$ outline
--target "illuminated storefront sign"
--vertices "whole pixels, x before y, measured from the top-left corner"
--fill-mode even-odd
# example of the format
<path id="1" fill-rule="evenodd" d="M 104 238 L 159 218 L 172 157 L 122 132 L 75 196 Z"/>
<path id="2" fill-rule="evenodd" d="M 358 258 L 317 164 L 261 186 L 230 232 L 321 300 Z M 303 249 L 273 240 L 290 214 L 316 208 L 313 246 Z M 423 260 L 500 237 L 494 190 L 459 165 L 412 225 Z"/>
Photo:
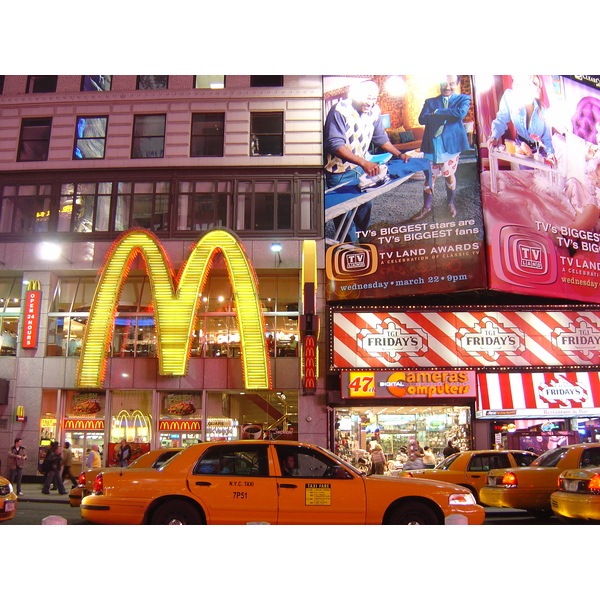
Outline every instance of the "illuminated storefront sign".
<path id="1" fill-rule="evenodd" d="M 457 398 L 476 397 L 476 375 L 474 371 L 342 371 L 341 376 L 341 393 L 343 398 L 353 399 L 398 398 L 426 398 L 430 399 L 445 397 Z"/>
<path id="2" fill-rule="evenodd" d="M 581 306 L 579 311 L 535 310 L 503 311 L 496 312 L 475 310 L 449 311 L 422 311 L 378 313 L 347 312 L 343 309 L 333 309 L 331 322 L 333 346 L 330 358 L 332 369 L 345 369 L 360 368 L 383 369 L 391 367 L 418 368 L 448 367 L 454 368 L 545 366 L 600 366 L 600 311 Z"/>
<path id="3" fill-rule="evenodd" d="M 40 315 L 41 292 L 39 281 L 30 281 L 27 288 L 24 311 L 24 317 L 22 343 L 23 348 L 28 349 L 37 347 Z"/>
<path id="4" fill-rule="evenodd" d="M 159 371 L 160 375 L 181 376 L 186 374 L 196 311 L 215 253 L 221 252 L 225 260 L 234 296 L 241 340 L 241 352 L 245 386 L 249 389 L 271 389 L 270 365 L 266 351 L 264 319 L 258 292 L 255 273 L 238 238 L 228 231 L 217 229 L 208 232 L 193 246 L 189 258 L 174 281 L 168 258 L 161 243 L 150 231 L 132 228 L 116 241 L 107 254 L 93 301 L 83 341 L 76 385 L 80 388 L 100 388 L 104 379 L 107 353 L 112 339 L 114 318 L 123 284 L 135 257 L 142 255 L 151 284 L 158 343 Z"/>
<path id="5" fill-rule="evenodd" d="M 163 421 L 159 421 L 159 431 L 201 431 L 201 420 L 174 420 L 170 421 L 166 420 L 161 420 Z"/>
<path id="6" fill-rule="evenodd" d="M 63 419 L 63 429 L 68 430 L 76 430 L 99 431 L 103 431 L 105 426 L 105 422 L 101 419 Z"/>
<path id="7" fill-rule="evenodd" d="M 562 373 L 547 372 L 541 373 L 530 372 L 526 373 L 496 373 L 478 374 L 477 418 L 489 419 L 510 418 L 508 419 L 537 418 L 547 419 L 561 417 L 593 416 L 600 415 L 600 377 L 598 372 L 571 372 Z"/>

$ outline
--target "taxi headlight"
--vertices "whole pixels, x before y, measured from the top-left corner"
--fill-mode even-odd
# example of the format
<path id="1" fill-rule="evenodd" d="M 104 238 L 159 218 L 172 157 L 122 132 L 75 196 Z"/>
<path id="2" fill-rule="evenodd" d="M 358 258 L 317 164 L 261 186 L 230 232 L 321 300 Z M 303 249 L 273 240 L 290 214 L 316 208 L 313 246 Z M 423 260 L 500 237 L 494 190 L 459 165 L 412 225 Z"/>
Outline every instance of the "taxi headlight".
<path id="1" fill-rule="evenodd" d="M 457 493 L 449 495 L 449 505 L 475 505 L 476 503 L 474 496 L 468 492 L 463 493 Z"/>

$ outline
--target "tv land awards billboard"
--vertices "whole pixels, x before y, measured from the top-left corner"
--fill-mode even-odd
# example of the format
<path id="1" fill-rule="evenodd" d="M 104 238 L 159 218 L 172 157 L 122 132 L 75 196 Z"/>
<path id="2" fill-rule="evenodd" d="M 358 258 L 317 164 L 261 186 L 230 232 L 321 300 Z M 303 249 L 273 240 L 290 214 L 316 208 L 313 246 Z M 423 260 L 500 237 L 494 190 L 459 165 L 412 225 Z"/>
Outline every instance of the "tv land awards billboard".
<path id="1" fill-rule="evenodd" d="M 324 76 L 325 119 L 324 140 L 326 193 L 325 197 L 327 292 L 328 300 L 368 299 L 459 291 L 486 288 L 483 226 L 471 77 L 457 75 L 433 77 L 391 75 L 366 77 Z M 335 154 L 341 145 L 353 150 L 354 156 L 362 156 L 367 145 L 366 162 L 386 165 L 387 180 L 361 190 L 363 183 L 370 184 L 364 175 L 360 180 L 357 174 L 368 173 L 361 164 L 345 161 Z M 369 88 L 361 85 L 369 80 L 377 85 Z M 445 168 L 431 169 L 434 160 Z M 443 139 L 447 149 L 438 142 Z M 445 106 L 444 96 L 450 97 Z"/>
<path id="2" fill-rule="evenodd" d="M 521 75 L 517 76 L 476 76 L 474 82 L 478 137 L 481 149 L 482 169 L 481 181 L 490 285 L 494 289 L 517 293 L 595 302 L 600 276 L 600 236 L 598 225 L 600 198 L 600 93 L 596 76 Z"/>
<path id="3" fill-rule="evenodd" d="M 450 94 L 446 86 L 455 77 L 394 76 L 324 76 L 325 120 L 325 197 L 327 293 L 328 301 L 387 298 L 490 288 L 518 294 L 595 302 L 600 274 L 600 77 L 583 75 L 457 76 Z M 359 133 L 371 140 L 367 160 L 388 167 L 382 182 L 360 189 L 370 181 L 364 176 L 350 181 L 337 178 L 336 170 L 361 173 L 340 159 L 335 163 L 335 144 L 341 144 L 344 123 L 347 145 L 360 155 Z M 355 90 L 364 79 L 377 83 L 376 97 L 352 124 L 350 104 L 358 111 L 367 103 Z M 465 130 L 468 146 L 438 140 L 460 128 Z M 452 97 L 448 108 L 441 104 L 444 94 Z M 382 145 L 381 127 L 392 145 Z M 369 130 L 364 123 L 367 113 L 371 118 Z M 442 171 L 432 169 L 443 161 Z M 391 154 L 404 153 L 399 160 Z"/>

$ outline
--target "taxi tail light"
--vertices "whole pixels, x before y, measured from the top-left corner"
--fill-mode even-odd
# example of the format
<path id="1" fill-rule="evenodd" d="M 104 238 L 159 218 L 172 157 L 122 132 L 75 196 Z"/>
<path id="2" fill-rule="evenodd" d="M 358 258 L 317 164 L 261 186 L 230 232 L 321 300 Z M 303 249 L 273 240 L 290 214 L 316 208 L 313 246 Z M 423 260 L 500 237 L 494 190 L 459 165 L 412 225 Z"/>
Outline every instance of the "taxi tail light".
<path id="1" fill-rule="evenodd" d="M 516 487 L 518 483 L 516 475 L 512 472 L 509 471 L 504 474 L 502 478 L 501 484 L 508 487 Z"/>
<path id="2" fill-rule="evenodd" d="M 402 477 L 414 477 L 413 474 L 407 471 L 403 471 L 402 473 Z"/>
<path id="3" fill-rule="evenodd" d="M 95 478 L 93 486 L 93 492 L 96 494 L 102 494 L 103 490 L 103 477 L 102 472 L 95 477 Z"/>
<path id="4" fill-rule="evenodd" d="M 596 474 L 590 479 L 589 483 L 588 488 L 590 492 L 596 494 L 600 494 L 600 474 Z"/>
<path id="5" fill-rule="evenodd" d="M 86 476 L 85 472 L 82 472 L 78 477 L 78 484 L 81 485 L 85 485 L 86 481 Z"/>

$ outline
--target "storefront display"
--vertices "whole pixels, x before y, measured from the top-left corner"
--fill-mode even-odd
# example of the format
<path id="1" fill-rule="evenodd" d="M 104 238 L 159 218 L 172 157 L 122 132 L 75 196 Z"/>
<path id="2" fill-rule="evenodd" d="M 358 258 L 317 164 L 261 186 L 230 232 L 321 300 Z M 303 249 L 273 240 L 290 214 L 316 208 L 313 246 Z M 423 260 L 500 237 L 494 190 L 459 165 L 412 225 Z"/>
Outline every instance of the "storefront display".
<path id="1" fill-rule="evenodd" d="M 335 452 L 358 467 L 359 460 L 369 448 L 370 441 L 375 440 L 381 444 L 387 460 L 393 460 L 400 454 L 410 455 L 410 446 L 417 442 L 423 448 L 427 446 L 440 458 L 448 439 L 452 439 L 454 444 L 463 451 L 472 448 L 471 411 L 470 406 L 377 406 L 375 407 L 359 407 L 345 408 L 337 407 L 335 411 L 336 443 Z"/>

